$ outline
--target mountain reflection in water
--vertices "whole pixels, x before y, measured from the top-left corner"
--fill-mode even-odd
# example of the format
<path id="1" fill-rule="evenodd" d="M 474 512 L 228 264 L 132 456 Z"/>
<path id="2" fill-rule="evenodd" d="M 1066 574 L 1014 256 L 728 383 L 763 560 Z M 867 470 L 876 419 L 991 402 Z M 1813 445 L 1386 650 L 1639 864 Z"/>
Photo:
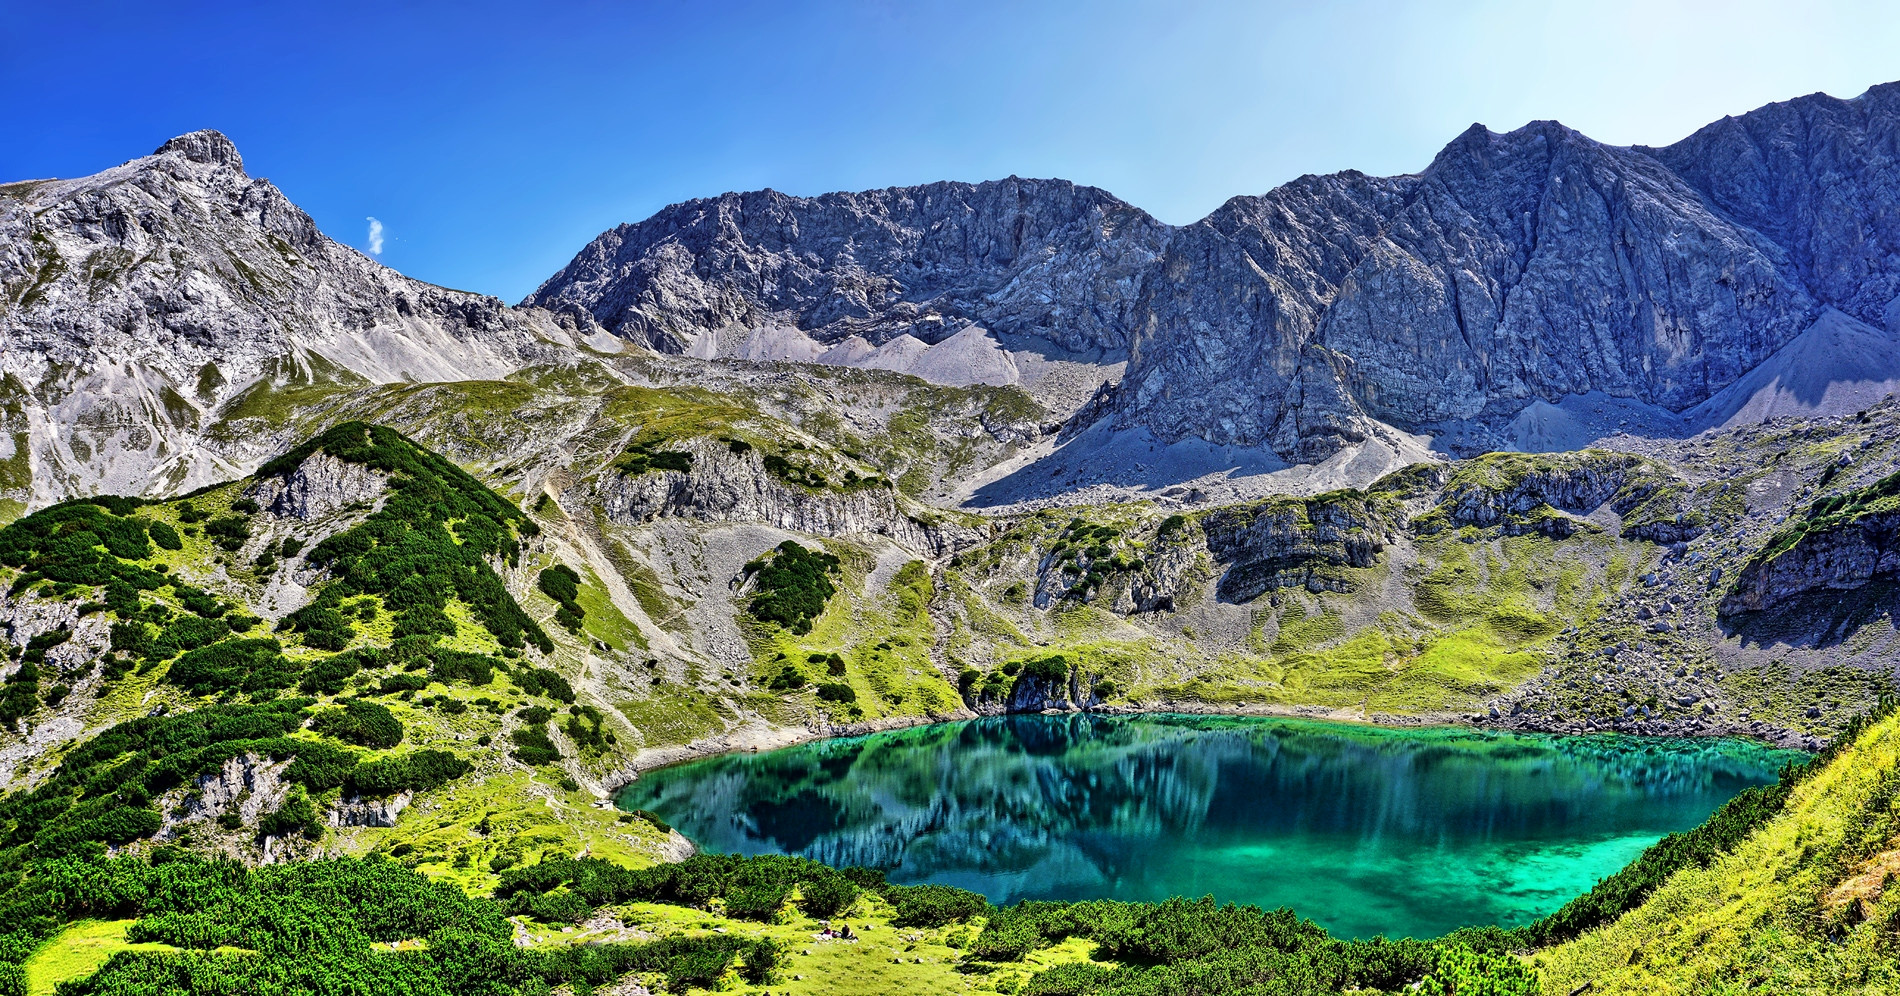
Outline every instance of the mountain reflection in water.
<path id="1" fill-rule="evenodd" d="M 796 854 L 833 864 L 885 868 L 894 882 L 938 882 L 979 891 L 993 900 L 1105 898 L 1155 900 L 1178 894 L 1293 908 L 1343 936 L 1432 936 L 1473 923 L 1521 924 L 1548 912 L 1625 864 L 1664 833 L 1693 827 L 1738 790 L 1772 781 L 1779 767 L 1800 755 L 1739 741 L 1513 735 L 1449 728 L 1395 729 L 1284 719 L 1183 716 L 1033 716 L 990 718 L 804 745 L 762 754 L 728 755 L 651 772 L 621 793 L 622 807 L 655 810 L 703 848 L 719 852 Z"/>

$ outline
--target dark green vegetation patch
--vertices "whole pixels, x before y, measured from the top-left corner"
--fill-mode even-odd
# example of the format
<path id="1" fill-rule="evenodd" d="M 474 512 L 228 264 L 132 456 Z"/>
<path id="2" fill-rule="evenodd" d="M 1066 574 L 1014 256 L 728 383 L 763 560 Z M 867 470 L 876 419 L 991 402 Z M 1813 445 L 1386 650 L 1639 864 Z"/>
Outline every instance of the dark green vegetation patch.
<path id="1" fill-rule="evenodd" d="M 656 448 L 665 441 L 637 442 L 630 444 L 612 466 L 624 476 L 638 476 L 653 471 L 691 472 L 693 459 L 692 454 L 684 451 L 669 451 Z"/>
<path id="2" fill-rule="evenodd" d="M 328 569 L 334 578 L 288 628 L 306 632 L 345 633 L 339 609 L 345 600 L 364 594 L 378 595 L 394 614 L 394 635 L 455 635 L 455 625 L 445 612 L 449 598 L 459 598 L 503 647 L 520 648 L 526 640 L 551 653 L 553 643 L 512 597 L 487 559 L 494 556 L 512 565 L 519 559 L 519 537 L 535 536 L 539 529 L 524 513 L 457 466 L 386 427 L 346 421 L 259 468 L 257 478 L 289 474 L 316 451 L 389 474 L 389 493 L 382 507 L 351 529 L 326 538 L 305 554 L 307 563 Z"/>
<path id="3" fill-rule="evenodd" d="M 800 635 L 810 632 L 812 620 L 823 612 L 827 602 L 836 591 L 832 576 L 840 573 L 840 561 L 836 556 L 822 551 L 814 551 L 788 540 L 776 547 L 769 558 L 763 558 L 746 563 L 744 573 L 754 578 L 755 592 L 748 608 L 758 620 L 776 624 Z"/>
<path id="4" fill-rule="evenodd" d="M 577 602 L 581 580 L 580 575 L 570 567 L 558 563 L 538 573 L 537 589 L 559 604 L 556 619 L 563 627 L 576 634 L 580 631 L 585 614 L 584 610 Z"/>
<path id="5" fill-rule="evenodd" d="M 397 746 L 404 738 L 404 727 L 385 705 L 364 700 L 354 699 L 340 703 L 339 707 L 319 712 L 311 722 L 310 727 L 313 731 L 360 746 L 375 749 L 385 749 Z"/>

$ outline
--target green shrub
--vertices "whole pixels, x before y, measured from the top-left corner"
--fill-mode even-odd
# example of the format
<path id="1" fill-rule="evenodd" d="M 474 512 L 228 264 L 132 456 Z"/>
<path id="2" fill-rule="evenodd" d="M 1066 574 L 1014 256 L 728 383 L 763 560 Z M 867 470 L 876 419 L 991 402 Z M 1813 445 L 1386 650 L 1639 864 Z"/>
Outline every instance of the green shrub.
<path id="1" fill-rule="evenodd" d="M 403 791 L 429 791 L 470 772 L 473 765 L 446 751 L 430 749 L 359 763 L 351 772 L 345 784 L 359 796 L 387 796 Z"/>
<path id="2" fill-rule="evenodd" d="M 403 673 L 382 678 L 376 690 L 377 695 L 386 695 L 395 693 L 421 691 L 428 687 L 430 679 L 423 674 Z"/>
<path id="3" fill-rule="evenodd" d="M 146 524 L 151 540 L 159 547 L 166 550 L 177 551 L 182 549 L 182 540 L 175 528 L 168 523 L 160 521 L 152 521 Z"/>
<path id="4" fill-rule="evenodd" d="M 525 764 L 536 766 L 553 763 L 561 759 L 561 754 L 547 733 L 544 724 L 515 730 L 510 737 L 515 746 L 511 756 Z"/>
<path id="5" fill-rule="evenodd" d="M 260 820 L 258 830 L 260 836 L 276 837 L 295 832 L 313 840 L 321 838 L 323 830 L 314 807 L 305 791 L 300 788 L 291 791 L 278 809 Z"/>
<path id="6" fill-rule="evenodd" d="M 404 735 L 403 725 L 386 706 L 358 698 L 341 702 L 340 707 L 319 712 L 309 725 L 312 730 L 356 745 L 376 749 L 392 748 L 402 742 Z"/>
<path id="7" fill-rule="evenodd" d="M 228 640 L 187 651 L 174 662 L 165 676 L 165 681 L 198 695 L 287 689 L 297 684 L 302 675 L 302 666 L 284 657 L 277 640 L 262 638 Z M 204 622 L 200 620 L 181 620 L 181 622 Z M 161 633 L 160 642 L 167 638 Z"/>
<path id="8" fill-rule="evenodd" d="M 988 911 L 988 903 L 980 894 L 943 885 L 920 885 L 916 886 L 888 886 L 884 897 L 896 908 L 892 923 L 899 926 L 940 927 L 982 915 Z"/>
<path id="9" fill-rule="evenodd" d="M 841 915 L 851 908 L 858 898 L 861 889 L 843 874 L 817 875 L 803 881 L 800 886 L 800 906 L 806 915 L 818 919 L 828 919 Z"/>
<path id="10" fill-rule="evenodd" d="M 691 453 L 683 451 L 670 451 L 654 449 L 664 441 L 633 442 L 612 465 L 623 476 L 638 476 L 651 471 L 674 471 L 684 473 L 690 472 L 693 459 Z"/>
<path id="11" fill-rule="evenodd" d="M 566 703 L 574 702 L 575 694 L 569 682 L 554 670 L 542 668 L 520 668 L 511 673 L 510 677 L 514 684 L 527 694 L 540 695 Z"/>
<path id="12" fill-rule="evenodd" d="M 222 619 L 210 619 L 198 617 L 179 617 L 166 624 L 150 644 L 148 656 L 156 660 L 167 660 L 182 652 L 209 646 L 230 634 L 230 625 Z"/>
<path id="13" fill-rule="evenodd" d="M 581 578 L 577 572 L 563 564 L 556 564 L 540 572 L 537 581 L 537 588 L 559 604 L 556 619 L 571 632 L 579 633 L 583 623 L 585 612 L 577 601 Z"/>
<path id="14" fill-rule="evenodd" d="M 776 918 L 788 901 L 792 886 L 783 882 L 771 882 L 737 887 L 725 896 L 727 913 L 735 918 L 769 922 Z"/>
<path id="15" fill-rule="evenodd" d="M 228 516 L 213 519 L 205 524 L 204 533 L 220 548 L 227 551 L 235 551 L 242 547 L 251 537 L 248 519 L 236 516 Z"/>
<path id="16" fill-rule="evenodd" d="M 818 698 L 822 700 L 843 703 L 851 703 L 857 701 L 857 695 L 853 687 L 849 684 L 833 682 L 826 682 L 818 685 L 816 690 Z"/>
<path id="17" fill-rule="evenodd" d="M 1032 659 L 1022 662 L 1021 677 L 1031 678 L 1047 682 L 1059 683 L 1067 681 L 1070 669 L 1068 660 L 1064 655 L 1056 654 Z"/>
<path id="18" fill-rule="evenodd" d="M 830 578 L 841 570 L 838 557 L 828 553 L 809 550 L 790 540 L 778 546 L 768 560 L 753 561 L 746 565 L 746 572 L 755 578 L 755 592 L 749 604 L 749 611 L 759 620 L 776 624 L 798 634 L 809 633 L 812 619 L 822 613 L 828 600 L 837 591 Z"/>

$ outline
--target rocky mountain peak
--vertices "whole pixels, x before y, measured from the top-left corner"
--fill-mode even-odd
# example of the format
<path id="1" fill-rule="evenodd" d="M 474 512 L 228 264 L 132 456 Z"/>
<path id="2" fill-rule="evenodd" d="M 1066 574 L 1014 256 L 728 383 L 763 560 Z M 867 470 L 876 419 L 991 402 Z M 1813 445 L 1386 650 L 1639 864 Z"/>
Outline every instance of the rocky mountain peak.
<path id="1" fill-rule="evenodd" d="M 100 489 L 151 493 L 198 485 L 262 457 L 262 452 L 205 453 L 201 438 L 261 385 L 448 380 L 504 375 L 532 359 L 557 354 L 576 324 L 539 311 L 515 312 L 496 299 L 413 281 L 322 235 L 313 220 L 267 180 L 246 176 L 237 148 L 223 135 L 210 129 L 173 138 L 152 154 L 89 177 L 0 186 L 0 372 L 6 401 L 0 419 L 17 472 L 0 479 L 0 499 L 36 503 Z"/>
<path id="2" fill-rule="evenodd" d="M 203 129 L 170 139 L 154 151 L 153 155 L 178 154 L 193 162 L 230 166 L 238 171 L 243 171 L 243 161 L 235 145 L 222 133 L 213 129 Z"/>
<path id="3" fill-rule="evenodd" d="M 1891 168 L 1898 88 L 1883 86 L 1849 102 L 1821 95 L 1775 105 L 1714 125 L 1666 150 L 1605 146 L 1556 121 L 1539 120 L 1502 133 L 1474 124 L 1416 174 L 1378 179 L 1355 172 L 1303 177 L 1262 196 L 1233 198 L 1203 221 L 1176 229 L 1102 192 L 1046 180 L 897 188 L 807 199 L 742 195 L 686 204 L 606 234 L 529 300 L 583 307 L 610 329 L 669 350 L 689 351 L 716 332 L 721 356 L 762 329 L 789 324 L 824 347 L 858 334 L 877 344 L 906 333 L 934 342 L 966 323 L 1069 350 L 1101 350 L 1097 380 L 1120 384 L 1089 412 L 1160 438 L 1269 449 L 1290 462 L 1322 461 L 1392 429 L 1459 453 L 1505 446 L 1522 411 L 1596 393 L 1627 400 L 1660 425 L 1719 393 L 1799 336 L 1830 305 L 1868 324 L 1900 329 L 1900 229 L 1882 206 L 1900 200 L 1900 171 Z"/>

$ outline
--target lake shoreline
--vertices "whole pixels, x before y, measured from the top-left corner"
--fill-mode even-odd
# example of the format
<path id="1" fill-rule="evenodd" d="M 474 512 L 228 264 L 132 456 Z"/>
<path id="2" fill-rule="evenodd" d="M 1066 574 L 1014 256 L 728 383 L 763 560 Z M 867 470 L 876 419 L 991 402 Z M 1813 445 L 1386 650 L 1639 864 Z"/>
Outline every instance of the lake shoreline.
<path id="1" fill-rule="evenodd" d="M 655 772 L 616 797 L 624 809 L 652 811 L 709 854 L 789 854 L 832 865 L 887 868 L 897 884 L 943 884 L 978 892 L 999 905 L 1027 900 L 1156 902 L 1177 895 L 1301 910 L 1340 936 L 1429 936 L 1470 923 L 1521 924 L 1547 914 L 1624 866 L 1663 836 L 1699 825 L 1737 792 L 1769 783 L 1799 755 L 1744 738 L 1580 737 L 1488 729 L 1471 724 L 1341 722 L 1323 715 L 1250 715 L 1203 711 L 1061 711 L 940 724 L 889 724 L 891 732 L 808 744 L 772 754 L 729 753 Z"/>
<path id="2" fill-rule="evenodd" d="M 1699 739 L 1735 738 L 1755 741 L 1777 748 L 1815 753 L 1826 745 L 1827 741 L 1799 731 L 1754 722 L 1745 727 L 1712 724 L 1700 719 L 1616 721 L 1606 725 L 1577 721 L 1555 722 L 1532 714 L 1502 715 L 1448 711 L 1419 714 L 1374 713 L 1320 706 L 1290 706 L 1278 704 L 1215 703 L 1198 700 L 1167 700 L 1157 703 L 1107 705 L 1032 713 L 978 712 L 967 708 L 940 715 L 885 717 L 860 723 L 780 726 L 757 721 L 689 744 L 637 750 L 628 764 L 599 778 L 601 789 L 610 801 L 647 772 L 729 754 L 757 753 L 834 739 L 843 739 L 938 724 L 1009 715 L 1197 715 L 1274 718 L 1300 718 L 1396 729 L 1439 727 L 1461 727 L 1479 731 L 1577 736 L 1608 733 L 1645 737 Z"/>

